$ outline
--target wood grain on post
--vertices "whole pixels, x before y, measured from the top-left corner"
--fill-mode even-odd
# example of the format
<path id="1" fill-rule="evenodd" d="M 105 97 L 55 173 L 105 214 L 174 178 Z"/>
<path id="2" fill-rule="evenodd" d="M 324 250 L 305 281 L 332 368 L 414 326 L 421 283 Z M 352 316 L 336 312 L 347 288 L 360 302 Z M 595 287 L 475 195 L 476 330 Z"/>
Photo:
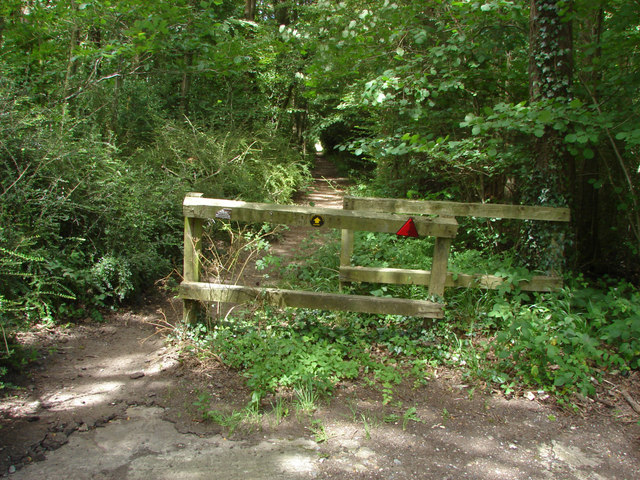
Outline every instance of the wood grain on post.
<path id="1" fill-rule="evenodd" d="M 448 238 L 437 237 L 435 241 L 433 257 L 432 262 L 431 277 L 429 285 L 429 294 L 432 295 L 443 296 L 444 292 L 447 273 L 448 260 L 452 239 Z"/>
<path id="2" fill-rule="evenodd" d="M 185 217 L 184 232 L 184 248 L 183 271 L 183 280 L 190 282 L 200 282 L 201 266 L 202 238 L 203 230 L 203 220 L 199 218 L 193 218 Z M 185 299 L 183 303 L 183 321 L 189 324 L 193 324 L 197 321 L 199 306 L 198 301 L 191 299 Z M 203 193 L 188 193 L 186 198 L 200 198 Z"/>
<path id="3" fill-rule="evenodd" d="M 351 264 L 351 258 L 354 248 L 354 230 L 342 229 L 341 232 L 340 268 L 352 265 Z M 353 202 L 349 198 L 345 197 L 343 199 L 343 210 L 352 210 Z M 340 279 L 340 291 L 344 286 L 343 282 Z"/>

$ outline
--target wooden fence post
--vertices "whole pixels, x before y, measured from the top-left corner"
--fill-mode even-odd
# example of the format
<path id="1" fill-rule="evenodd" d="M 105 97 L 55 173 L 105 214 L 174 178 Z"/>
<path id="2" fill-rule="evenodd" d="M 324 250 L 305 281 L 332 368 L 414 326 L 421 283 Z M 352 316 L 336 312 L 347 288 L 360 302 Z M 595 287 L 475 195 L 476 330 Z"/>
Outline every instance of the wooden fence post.
<path id="1" fill-rule="evenodd" d="M 189 282 L 199 282 L 201 273 L 202 233 L 203 235 L 203 220 L 199 218 L 195 218 L 185 217 L 184 232 L 184 252 L 183 275 L 183 280 Z M 198 300 L 183 299 L 183 322 L 190 324 L 195 324 L 197 320 L 200 307 Z M 203 193 L 187 193 L 186 197 L 202 197 Z"/>
<path id="2" fill-rule="evenodd" d="M 434 295 L 443 296 L 447 274 L 447 269 L 449 253 L 452 240 L 451 238 L 436 237 L 432 262 L 431 275 L 429 287 L 429 294 Z"/>
<path id="3" fill-rule="evenodd" d="M 341 234 L 340 267 L 346 267 L 351 266 L 351 258 L 354 248 L 354 230 L 341 229 Z M 343 210 L 353 210 L 353 202 L 352 198 L 344 197 L 343 200 Z M 341 292 L 345 284 L 341 279 L 339 282 L 339 288 Z"/>

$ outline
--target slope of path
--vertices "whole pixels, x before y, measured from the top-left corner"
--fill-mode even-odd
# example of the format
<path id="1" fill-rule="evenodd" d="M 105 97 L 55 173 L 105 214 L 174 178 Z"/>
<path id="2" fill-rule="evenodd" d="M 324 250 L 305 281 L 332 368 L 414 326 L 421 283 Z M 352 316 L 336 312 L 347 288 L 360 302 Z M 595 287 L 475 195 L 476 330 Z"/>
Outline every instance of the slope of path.
<path id="1" fill-rule="evenodd" d="M 317 156 L 315 165 L 312 171 L 313 182 L 307 188 L 297 193 L 294 198 L 294 204 L 299 205 L 341 209 L 345 189 L 348 185 L 348 179 L 340 176 L 335 166 L 323 156 Z M 283 268 L 289 264 L 302 262 L 314 249 L 330 240 L 328 238 L 332 232 L 308 226 L 304 227 L 284 227 L 276 240 L 272 240 L 268 253 L 280 259 Z M 260 271 L 256 269 L 255 264 L 250 264 L 243 272 L 239 279 L 234 275 L 232 282 L 251 286 L 278 287 L 281 280 L 279 270 Z M 217 314 L 224 314 L 229 306 L 225 304 Z"/>
<path id="2" fill-rule="evenodd" d="M 342 208 L 344 189 L 348 184 L 348 179 L 339 176 L 336 167 L 323 156 L 318 156 L 312 174 L 314 180 L 310 187 L 306 190 L 298 193 L 294 198 L 294 202 L 299 205 L 314 206 L 324 208 Z M 300 257 L 300 246 L 310 239 L 322 242 L 323 235 L 318 235 L 318 230 L 310 226 L 302 228 L 298 227 L 287 230 L 278 241 L 273 244 L 271 250 L 273 254 L 281 258 L 286 262 L 294 260 Z"/>

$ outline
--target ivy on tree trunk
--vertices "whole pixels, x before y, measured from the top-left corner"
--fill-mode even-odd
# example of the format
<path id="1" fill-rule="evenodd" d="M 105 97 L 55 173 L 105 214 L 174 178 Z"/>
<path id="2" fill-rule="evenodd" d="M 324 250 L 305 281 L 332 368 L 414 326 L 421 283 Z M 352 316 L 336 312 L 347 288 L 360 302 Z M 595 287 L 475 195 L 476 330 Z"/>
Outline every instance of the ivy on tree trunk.
<path id="1" fill-rule="evenodd" d="M 530 31 L 529 82 L 530 101 L 548 104 L 550 108 L 556 104 L 569 102 L 571 94 L 573 67 L 573 54 L 572 25 L 570 15 L 572 4 L 571 0 L 531 0 L 530 9 Z M 567 150 L 560 132 L 551 125 L 546 125 L 542 134 L 535 139 L 534 148 L 536 156 L 530 194 L 533 202 L 544 205 L 555 206 L 564 206 L 570 203 L 571 193 L 573 189 L 574 171 L 573 159 Z M 563 265 L 564 245 L 567 240 L 566 234 L 559 229 L 555 231 L 548 228 L 540 229 L 533 225 L 531 236 L 541 260 L 549 270 L 558 270 Z"/>

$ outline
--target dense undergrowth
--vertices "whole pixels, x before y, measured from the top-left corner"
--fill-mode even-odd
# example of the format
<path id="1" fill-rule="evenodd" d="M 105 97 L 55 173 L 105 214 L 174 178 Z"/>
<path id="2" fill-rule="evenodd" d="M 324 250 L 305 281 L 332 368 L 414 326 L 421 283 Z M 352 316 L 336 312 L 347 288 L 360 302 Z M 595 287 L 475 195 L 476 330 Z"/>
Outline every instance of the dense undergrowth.
<path id="1" fill-rule="evenodd" d="M 241 371 L 253 393 L 254 408 L 266 396 L 304 389 L 328 396 L 339 382 L 350 379 L 359 379 L 377 387 L 385 404 L 393 400 L 395 385 L 408 378 L 417 385 L 428 380 L 438 366 L 445 365 L 459 370 L 470 384 L 513 395 L 532 390 L 553 395 L 563 403 L 571 405 L 575 394 L 592 396 L 605 375 L 625 374 L 640 367 L 640 292 L 628 283 L 605 279 L 595 282 L 567 274 L 562 290 L 548 293 L 526 292 L 519 289 L 518 282 L 533 275 L 507 254 L 485 258 L 481 252 L 454 248 L 451 259 L 451 270 L 455 272 L 488 273 L 504 277 L 505 283 L 497 290 L 447 289 L 444 299 L 447 305 L 444 321 L 432 321 L 400 316 L 382 316 L 312 310 L 281 310 L 259 305 L 252 310 L 230 315 L 207 328 L 202 326 L 185 334 L 189 344 L 204 356 L 214 353 L 226 364 Z M 353 259 L 356 265 L 419 268 L 429 268 L 434 243 L 429 239 L 401 239 L 391 235 L 358 233 Z M 303 260 L 286 266 L 268 254 L 261 264 L 275 268 L 285 287 L 321 291 L 338 291 L 338 236 L 334 235 Z M 420 287 L 363 284 L 349 286 L 352 293 L 411 298 L 428 298 L 427 288 Z"/>
<path id="2" fill-rule="evenodd" d="M 51 122 L 57 111 L 34 105 L 24 98 L 4 96 L 0 103 L 0 235 L 0 324 L 2 331 L 1 368 L 18 367 L 25 357 L 12 339 L 13 332 L 37 324 L 49 324 L 88 316 L 101 320 L 101 310 L 136 300 L 156 281 L 171 274 L 182 261 L 182 199 L 187 191 L 199 191 L 207 196 L 262 201 L 286 202 L 293 192 L 307 181 L 308 167 L 299 152 L 290 147 L 285 139 L 268 131 L 245 133 L 198 127 L 187 121 L 166 121 L 153 132 L 153 140 L 142 148 L 124 153 L 116 141 L 91 130 L 81 122 L 64 126 L 59 118 Z"/>

